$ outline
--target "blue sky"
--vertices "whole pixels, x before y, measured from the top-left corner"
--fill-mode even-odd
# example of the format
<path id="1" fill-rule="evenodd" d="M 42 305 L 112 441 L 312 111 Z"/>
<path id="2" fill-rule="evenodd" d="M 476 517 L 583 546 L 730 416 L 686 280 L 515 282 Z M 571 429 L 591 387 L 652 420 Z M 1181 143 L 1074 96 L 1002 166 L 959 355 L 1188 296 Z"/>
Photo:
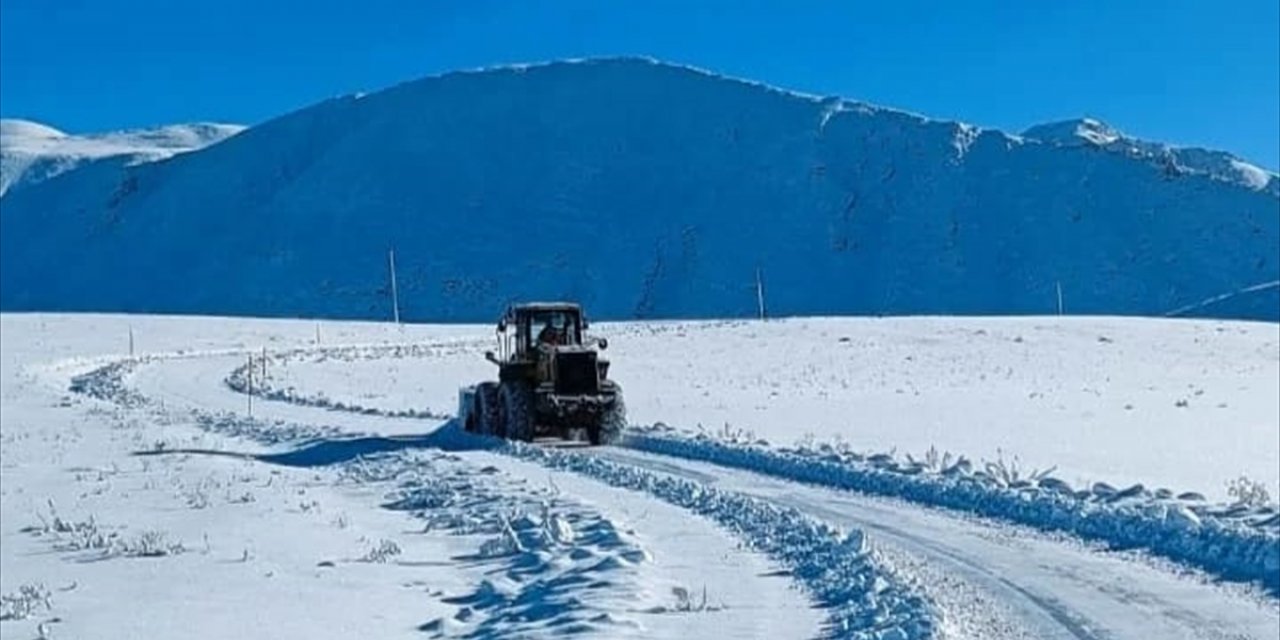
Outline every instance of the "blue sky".
<path id="1" fill-rule="evenodd" d="M 1139 137 L 1229 150 L 1274 170 L 1280 166 L 1280 1 L 1139 0 L 1058 2 L 906 0 L 883 2 L 793 0 L 501 1 L 419 2 L 382 0 L 286 2 L 235 0 L 202 3 L 129 0 L 0 0 L 0 116 L 37 119 L 72 133 L 196 120 L 255 123 L 334 95 L 373 90 L 421 76 L 454 69 L 567 57 L 640 54 L 813 93 L 831 94 L 1016 132 L 1038 122 L 1088 115 Z"/>

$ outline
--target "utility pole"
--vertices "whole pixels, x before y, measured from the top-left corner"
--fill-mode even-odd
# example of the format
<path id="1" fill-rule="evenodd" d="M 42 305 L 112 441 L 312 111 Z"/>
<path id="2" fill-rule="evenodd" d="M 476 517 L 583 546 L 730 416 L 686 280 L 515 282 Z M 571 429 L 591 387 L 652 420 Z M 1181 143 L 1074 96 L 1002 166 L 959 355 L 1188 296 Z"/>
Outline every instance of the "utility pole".
<path id="1" fill-rule="evenodd" d="M 391 290 L 393 301 L 393 313 L 394 321 L 397 325 L 400 323 L 398 303 L 398 295 L 395 270 L 394 251 L 392 248 L 389 252 L 389 259 L 391 282 Z"/>
<path id="2" fill-rule="evenodd" d="M 1057 305 L 1057 311 L 1059 316 L 1063 315 L 1063 297 L 1061 283 L 1060 281 L 1056 281 Z"/>
<path id="3" fill-rule="evenodd" d="M 261 379 L 265 385 L 267 373 L 267 350 L 265 346 L 263 346 L 262 355 L 262 372 Z"/>
<path id="4" fill-rule="evenodd" d="M 129 354 L 131 358 L 133 357 L 135 352 L 134 345 L 134 335 L 131 323 L 128 327 L 129 349 Z"/>
<path id="5" fill-rule="evenodd" d="M 253 371 L 252 360 L 252 356 L 251 352 L 248 356 L 248 362 L 246 367 L 247 389 L 246 398 L 247 396 L 248 416 L 252 418 L 253 381 L 252 380 Z"/>
<path id="6" fill-rule="evenodd" d="M 758 307 L 759 319 L 763 321 L 766 316 L 764 293 L 761 268 L 757 267 L 756 272 L 756 288 Z"/>

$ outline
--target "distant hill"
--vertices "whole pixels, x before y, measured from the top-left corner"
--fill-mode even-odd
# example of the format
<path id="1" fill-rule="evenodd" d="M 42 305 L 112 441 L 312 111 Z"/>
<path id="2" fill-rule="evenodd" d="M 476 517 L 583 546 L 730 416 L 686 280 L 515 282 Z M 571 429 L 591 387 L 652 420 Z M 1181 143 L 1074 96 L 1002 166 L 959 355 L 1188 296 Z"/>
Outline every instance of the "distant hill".
<path id="1" fill-rule="evenodd" d="M 69 135 L 46 125 L 25 120 L 0 119 L 0 197 L 11 189 L 29 186 L 91 162 L 109 160 L 118 165 L 152 161 L 199 148 L 226 138 L 244 129 L 238 125 L 203 123 L 176 125 L 158 128 L 85 135 Z"/>
<path id="2" fill-rule="evenodd" d="M 1133 140 L 1092 119 L 1034 127 L 1018 136 L 831 97 L 815 97 L 645 59 L 621 58 L 551 63 L 444 74 L 365 95 L 336 98 L 266 122 L 202 149 L 145 164 L 84 166 L 5 195 L 0 220 L 0 309 L 83 310 L 369 318 L 390 318 L 387 251 L 395 248 L 402 316 L 408 320 L 489 321 L 512 298 L 574 298 L 600 318 L 753 316 L 759 269 L 770 314 L 1056 314 L 1060 287 L 1065 312 L 1077 314 L 1178 314 L 1280 320 L 1280 178 L 1227 154 Z"/>

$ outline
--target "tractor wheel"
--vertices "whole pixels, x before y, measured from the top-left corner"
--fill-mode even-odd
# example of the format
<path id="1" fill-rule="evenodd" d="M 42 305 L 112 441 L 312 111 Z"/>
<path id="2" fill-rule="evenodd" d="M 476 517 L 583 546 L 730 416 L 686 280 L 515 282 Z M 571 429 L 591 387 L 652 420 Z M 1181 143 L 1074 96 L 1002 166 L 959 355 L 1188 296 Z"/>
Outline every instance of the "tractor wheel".
<path id="1" fill-rule="evenodd" d="M 505 428 L 504 437 L 514 440 L 532 441 L 534 436 L 534 419 L 532 403 L 532 392 L 527 386 L 516 382 L 508 382 L 500 385 L 498 394 L 502 412 L 502 423 Z"/>
<path id="2" fill-rule="evenodd" d="M 611 444 L 616 443 L 620 438 L 623 430 L 626 426 L 626 411 L 621 388 L 615 384 L 616 394 L 614 404 L 601 416 L 599 424 L 588 429 L 588 437 L 592 445 Z"/>
<path id="3" fill-rule="evenodd" d="M 490 381 L 479 385 L 476 390 L 475 397 L 475 406 L 471 418 L 472 426 L 470 430 L 483 435 L 495 435 L 501 437 L 501 423 L 499 414 L 498 385 Z"/>

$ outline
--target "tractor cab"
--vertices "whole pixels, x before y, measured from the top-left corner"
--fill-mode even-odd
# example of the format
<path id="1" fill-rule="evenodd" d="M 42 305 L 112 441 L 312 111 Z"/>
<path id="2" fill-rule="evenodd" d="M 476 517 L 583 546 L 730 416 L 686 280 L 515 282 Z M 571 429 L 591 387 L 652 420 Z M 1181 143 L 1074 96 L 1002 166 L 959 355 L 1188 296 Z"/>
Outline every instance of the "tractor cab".
<path id="1" fill-rule="evenodd" d="M 532 303 L 510 307 L 499 323 L 499 333 L 514 325 L 514 333 L 511 337 L 514 359 L 535 359 L 541 347 L 577 346 L 582 344 L 582 336 L 586 324 L 579 306 L 571 303 Z"/>
<path id="2" fill-rule="evenodd" d="M 609 344 L 604 338 L 587 338 L 587 322 L 580 305 L 569 302 L 532 302 L 509 305 L 497 323 L 497 351 L 487 351 L 484 356 L 498 367 L 498 381 L 482 383 L 466 393 L 461 402 L 468 416 L 467 429 L 525 441 L 545 434 L 566 437 L 573 431 L 585 431 L 585 438 L 593 443 L 608 442 L 618 433 L 625 421 L 619 384 L 609 378 L 609 362 L 598 354 Z"/>

